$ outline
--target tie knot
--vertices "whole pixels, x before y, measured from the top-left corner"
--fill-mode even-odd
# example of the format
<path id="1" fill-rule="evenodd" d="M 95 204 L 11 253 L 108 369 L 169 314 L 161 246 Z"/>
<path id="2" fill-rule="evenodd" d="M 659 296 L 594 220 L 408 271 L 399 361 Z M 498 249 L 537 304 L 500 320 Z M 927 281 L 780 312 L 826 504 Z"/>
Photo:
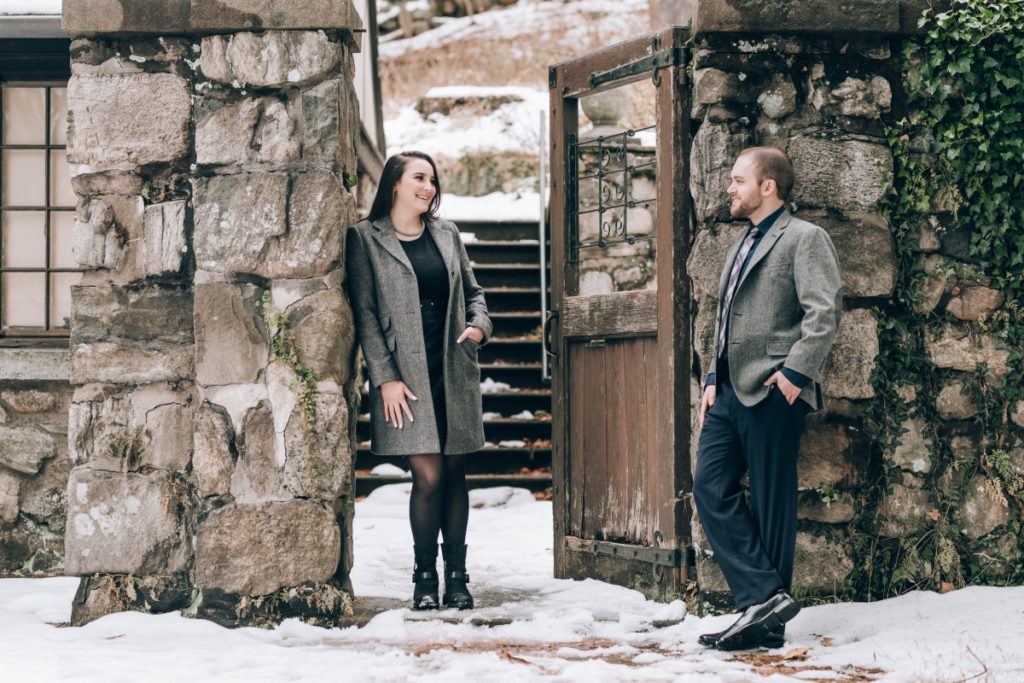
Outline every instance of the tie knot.
<path id="1" fill-rule="evenodd" d="M 748 237 L 754 237 L 755 239 L 760 236 L 761 232 L 759 226 L 750 223 L 750 228 L 748 231 Z"/>

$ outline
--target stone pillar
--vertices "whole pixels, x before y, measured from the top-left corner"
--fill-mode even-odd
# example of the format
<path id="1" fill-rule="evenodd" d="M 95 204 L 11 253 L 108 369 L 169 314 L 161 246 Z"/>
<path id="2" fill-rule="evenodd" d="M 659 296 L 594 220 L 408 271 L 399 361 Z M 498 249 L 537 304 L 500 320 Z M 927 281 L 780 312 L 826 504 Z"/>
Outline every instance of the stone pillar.
<path id="1" fill-rule="evenodd" d="M 351 435 L 355 416 L 354 339 L 351 311 L 342 290 L 345 228 L 354 221 L 355 140 L 360 125 L 352 82 L 359 19 L 348 0 L 323 4 L 270 0 L 241 12 L 218 0 L 178 0 L 157 6 L 145 0 L 64 0 L 63 25 L 72 40 L 68 154 L 79 199 L 74 254 L 90 270 L 73 293 L 70 452 L 74 466 L 68 486 L 66 571 L 84 577 L 73 610 L 75 624 L 121 609 L 182 610 L 226 624 L 261 623 L 295 615 L 329 624 L 350 609 L 351 523 L 354 488 Z"/>
<path id="2" fill-rule="evenodd" d="M 881 205 L 891 179 L 892 159 L 882 124 L 894 120 L 894 92 L 900 88 L 900 4 L 877 0 L 812 3 L 776 3 L 700 0 L 696 5 L 692 118 L 697 126 L 692 145 L 690 178 L 696 221 L 695 240 L 687 265 L 695 297 L 694 338 L 696 360 L 703 378 L 711 367 L 719 278 L 729 246 L 741 237 L 746 226 L 730 220 L 727 193 L 730 169 L 740 149 L 755 145 L 771 145 L 786 151 L 795 163 L 796 183 L 788 208 L 828 230 L 838 252 L 847 306 L 823 378 L 826 410 L 809 417 L 798 464 L 801 501 L 794 590 L 799 594 L 843 595 L 845 577 L 854 569 L 846 529 L 856 515 L 854 500 L 866 475 L 872 445 L 863 421 L 866 402 L 876 395 L 870 379 L 880 347 L 872 308 L 891 297 L 897 276 L 893 238 Z M 706 603 L 729 603 L 728 588 L 695 518 L 694 537 L 697 548 L 697 578 Z M 910 500 L 928 499 L 919 485 L 907 494 Z"/>

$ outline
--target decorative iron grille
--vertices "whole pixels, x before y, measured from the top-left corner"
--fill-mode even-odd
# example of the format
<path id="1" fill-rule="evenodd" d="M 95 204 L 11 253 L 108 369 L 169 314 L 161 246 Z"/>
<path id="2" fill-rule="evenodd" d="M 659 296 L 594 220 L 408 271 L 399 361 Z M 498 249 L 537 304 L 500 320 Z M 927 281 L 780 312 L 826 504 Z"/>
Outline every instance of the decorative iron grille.
<path id="1" fill-rule="evenodd" d="M 629 210 L 655 203 L 657 197 L 637 198 L 633 196 L 633 179 L 650 169 L 655 171 L 657 160 L 637 162 L 635 153 L 630 148 L 639 145 L 641 133 L 656 130 L 656 125 L 627 130 L 580 141 L 574 133 L 567 136 L 567 219 L 569 258 L 574 263 L 579 261 L 579 251 L 585 249 L 602 249 L 615 244 L 624 243 L 633 244 L 639 241 L 655 239 L 654 233 L 639 235 L 629 233 Z M 580 234 L 580 217 L 597 213 L 598 227 L 596 239 L 584 240 Z M 581 206 L 580 181 L 597 181 L 596 206 Z M 596 161 L 596 168 L 580 174 L 581 158 L 592 154 Z"/>

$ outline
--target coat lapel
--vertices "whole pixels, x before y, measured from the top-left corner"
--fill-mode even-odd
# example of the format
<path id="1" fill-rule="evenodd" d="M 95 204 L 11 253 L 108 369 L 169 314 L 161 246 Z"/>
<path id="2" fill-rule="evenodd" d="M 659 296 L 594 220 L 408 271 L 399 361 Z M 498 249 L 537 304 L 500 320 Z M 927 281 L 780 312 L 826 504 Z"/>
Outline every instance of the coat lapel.
<path id="1" fill-rule="evenodd" d="M 782 235 L 784 230 L 788 225 L 792 217 L 790 213 L 786 210 L 779 216 L 771 227 L 768 234 L 762 239 L 740 279 L 740 281 L 737 285 L 737 290 L 741 287 L 743 283 L 748 276 L 754 269 L 767 255 Z"/>
<path id="2" fill-rule="evenodd" d="M 375 230 L 374 237 L 383 248 L 406 267 L 411 272 L 413 272 L 412 265 L 394 232 L 394 228 L 389 218 L 386 217 L 372 221 Z"/>
<path id="3" fill-rule="evenodd" d="M 431 221 L 427 224 L 431 234 L 445 264 L 448 275 L 450 288 L 454 283 L 455 262 L 454 245 L 454 238 L 450 232 L 441 228 L 437 221 Z"/>

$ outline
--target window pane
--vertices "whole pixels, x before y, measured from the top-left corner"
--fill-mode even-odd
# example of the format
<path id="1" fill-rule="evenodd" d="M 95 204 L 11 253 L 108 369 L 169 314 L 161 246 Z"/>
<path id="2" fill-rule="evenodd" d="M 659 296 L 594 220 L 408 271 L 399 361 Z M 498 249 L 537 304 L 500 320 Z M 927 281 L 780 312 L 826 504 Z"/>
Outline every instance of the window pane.
<path id="1" fill-rule="evenodd" d="M 76 268 L 80 266 L 75 260 L 72 254 L 75 213 L 71 211 L 55 211 L 50 213 L 51 257 L 51 266 L 55 268 Z"/>
<path id="2" fill-rule="evenodd" d="M 45 268 L 45 213 L 39 212 L 6 211 L 2 214 L 3 227 L 2 263 L 4 267 L 31 268 Z"/>
<path id="3" fill-rule="evenodd" d="M 2 162 L 3 166 L 2 172 L 3 178 L 2 197 L 0 201 L 5 206 L 43 206 L 45 201 L 45 152 L 41 150 L 4 150 Z"/>
<path id="4" fill-rule="evenodd" d="M 60 87 L 51 87 L 50 143 L 56 145 L 66 145 L 67 120 L 67 92 L 66 88 Z"/>
<path id="5" fill-rule="evenodd" d="M 71 286 L 77 284 L 81 278 L 81 273 L 53 273 L 51 283 L 51 328 L 56 329 L 69 329 L 69 323 L 71 312 Z"/>
<path id="6" fill-rule="evenodd" d="M 46 119 L 45 110 L 45 87 L 8 87 L 2 89 L 3 105 L 3 144 L 44 144 Z"/>
<path id="7" fill-rule="evenodd" d="M 73 191 L 70 179 L 70 170 L 65 150 L 55 150 L 50 152 L 50 159 L 51 163 L 50 170 L 51 175 L 50 196 L 50 205 L 72 207 L 76 206 L 77 198 Z"/>
<path id="8" fill-rule="evenodd" d="M 21 326 L 36 327 L 43 327 L 44 319 L 45 273 L 3 273 L 2 278 L 2 294 L 3 312 L 2 325 L 6 327 L 17 327 Z"/>

